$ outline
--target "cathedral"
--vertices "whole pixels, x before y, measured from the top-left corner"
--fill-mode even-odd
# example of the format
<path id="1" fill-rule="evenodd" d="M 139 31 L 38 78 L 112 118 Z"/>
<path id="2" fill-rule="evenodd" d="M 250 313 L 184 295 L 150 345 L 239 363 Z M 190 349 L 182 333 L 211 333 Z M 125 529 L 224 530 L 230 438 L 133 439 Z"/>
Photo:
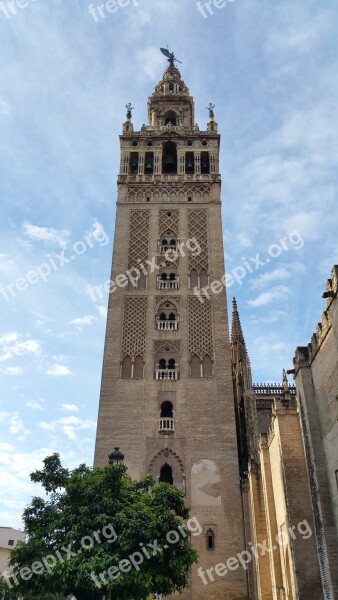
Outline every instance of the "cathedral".
<path id="1" fill-rule="evenodd" d="M 221 213 L 220 137 L 212 103 L 208 108 L 207 127 L 201 130 L 194 120 L 194 101 L 175 63 L 174 54 L 168 53 L 169 63 L 148 101 L 148 124 L 134 131 L 130 103 L 120 139 L 120 163 L 113 257 L 94 465 L 105 466 L 114 445 L 122 449 L 131 478 L 138 479 L 150 472 L 156 481 L 170 483 L 183 490 L 192 515 L 199 521 L 201 533 L 192 540 L 200 559 L 192 569 L 189 588 L 182 593 L 181 600 L 313 600 L 338 598 L 337 514 L 338 510 L 337 390 L 338 325 L 337 308 L 337 266 L 329 282 L 325 327 L 315 334 L 309 347 L 297 349 L 292 373 L 296 385 L 290 383 L 284 371 L 282 385 L 254 385 L 236 300 L 233 305 L 230 337 L 226 301 L 225 274 Z M 323 381 L 330 370 L 331 387 L 326 390 L 325 401 L 332 403 L 330 418 L 318 404 L 314 381 Z M 318 357 L 329 336 L 332 356 L 321 373 Z M 319 435 L 320 416 L 325 422 L 326 436 Z M 198 290 L 211 290 L 201 298 Z"/>

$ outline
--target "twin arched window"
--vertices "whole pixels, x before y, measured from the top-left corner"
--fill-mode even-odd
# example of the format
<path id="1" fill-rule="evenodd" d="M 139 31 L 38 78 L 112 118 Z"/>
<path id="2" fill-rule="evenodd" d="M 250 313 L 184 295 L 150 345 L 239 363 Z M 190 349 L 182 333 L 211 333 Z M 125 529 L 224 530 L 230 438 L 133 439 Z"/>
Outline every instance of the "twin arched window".
<path id="1" fill-rule="evenodd" d="M 206 354 L 201 362 L 200 358 L 195 354 L 191 359 L 191 377 L 194 378 L 212 377 L 213 373 L 213 369 L 211 357 Z"/>
<path id="2" fill-rule="evenodd" d="M 133 362 L 129 356 L 125 356 L 122 362 L 121 369 L 121 379 L 143 379 L 143 360 L 141 356 L 137 356 Z"/>

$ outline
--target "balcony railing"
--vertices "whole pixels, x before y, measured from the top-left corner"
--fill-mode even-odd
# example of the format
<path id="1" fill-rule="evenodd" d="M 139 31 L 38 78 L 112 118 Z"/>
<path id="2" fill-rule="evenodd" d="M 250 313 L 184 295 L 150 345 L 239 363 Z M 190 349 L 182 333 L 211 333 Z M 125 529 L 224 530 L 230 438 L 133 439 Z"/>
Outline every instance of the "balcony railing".
<path id="1" fill-rule="evenodd" d="M 178 378 L 178 373 L 176 370 L 172 369 L 157 369 L 155 372 L 156 379 L 159 380 L 177 380 Z"/>
<path id="2" fill-rule="evenodd" d="M 157 323 L 157 329 L 160 330 L 177 330 L 178 328 L 178 324 L 179 320 L 178 319 L 172 320 L 159 320 L 158 318 Z"/>
<path id="3" fill-rule="evenodd" d="M 168 252 L 176 252 L 177 250 L 177 246 L 175 245 L 161 245 L 160 247 L 160 251 L 163 255 L 164 254 Z"/>
<path id="4" fill-rule="evenodd" d="M 171 290 L 176 289 L 174 290 L 179 289 L 179 277 L 178 277 L 174 280 L 162 280 L 161 278 L 157 278 L 157 288 L 166 290 L 169 289 Z"/>
<path id="5" fill-rule="evenodd" d="M 173 433 L 175 430 L 175 422 L 173 418 L 165 417 L 167 418 L 160 418 L 158 421 L 158 431 L 162 433 Z"/>

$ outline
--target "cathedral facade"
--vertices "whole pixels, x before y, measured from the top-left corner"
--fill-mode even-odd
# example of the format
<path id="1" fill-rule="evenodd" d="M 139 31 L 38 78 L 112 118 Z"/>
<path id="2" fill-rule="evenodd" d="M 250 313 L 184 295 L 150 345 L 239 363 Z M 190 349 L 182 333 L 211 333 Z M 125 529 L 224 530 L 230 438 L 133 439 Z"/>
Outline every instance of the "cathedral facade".
<path id="1" fill-rule="evenodd" d="M 194 119 L 194 102 L 170 54 L 169 65 L 148 101 L 148 124 L 134 131 L 131 105 L 127 105 L 127 116 L 120 139 L 121 151 L 113 257 L 94 465 L 105 466 L 114 445 L 123 451 L 130 475 L 136 480 L 151 472 L 156 481 L 173 484 L 184 491 L 192 515 L 199 521 L 201 534 L 191 539 L 199 555 L 199 564 L 192 569 L 189 589 L 182 592 L 182 600 L 304 599 L 335 598 L 323 593 L 323 578 L 331 569 L 326 553 L 324 574 L 318 555 L 316 528 L 306 454 L 295 386 L 288 383 L 285 373 L 282 386 L 254 386 L 236 303 L 233 303 L 232 332 L 230 341 L 226 302 L 224 267 L 221 216 L 221 179 L 219 169 L 220 138 L 211 103 L 206 129 L 200 130 Z M 200 288 L 211 290 L 201 297 Z"/>

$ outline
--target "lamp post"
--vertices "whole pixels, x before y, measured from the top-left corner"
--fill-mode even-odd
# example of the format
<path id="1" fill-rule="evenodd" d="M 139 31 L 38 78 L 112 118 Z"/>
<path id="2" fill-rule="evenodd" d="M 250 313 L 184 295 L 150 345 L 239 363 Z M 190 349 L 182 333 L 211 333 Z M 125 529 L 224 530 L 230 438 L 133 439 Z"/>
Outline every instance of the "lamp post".
<path id="1" fill-rule="evenodd" d="M 113 452 L 109 455 L 109 464 L 112 465 L 116 465 L 122 463 L 124 459 L 124 454 L 120 451 L 119 447 L 115 447 Z"/>

